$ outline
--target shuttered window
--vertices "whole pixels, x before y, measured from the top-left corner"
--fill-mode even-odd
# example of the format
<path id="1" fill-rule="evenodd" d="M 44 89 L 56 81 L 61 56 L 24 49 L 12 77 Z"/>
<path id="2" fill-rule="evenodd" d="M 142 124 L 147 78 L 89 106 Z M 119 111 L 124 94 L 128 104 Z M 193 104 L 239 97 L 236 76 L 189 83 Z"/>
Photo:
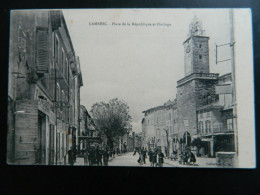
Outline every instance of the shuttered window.
<path id="1" fill-rule="evenodd" d="M 36 45 L 36 59 L 37 73 L 48 73 L 49 63 L 49 57 L 48 52 L 49 54 L 48 47 L 48 28 L 38 27 L 36 31 L 37 42 Z"/>

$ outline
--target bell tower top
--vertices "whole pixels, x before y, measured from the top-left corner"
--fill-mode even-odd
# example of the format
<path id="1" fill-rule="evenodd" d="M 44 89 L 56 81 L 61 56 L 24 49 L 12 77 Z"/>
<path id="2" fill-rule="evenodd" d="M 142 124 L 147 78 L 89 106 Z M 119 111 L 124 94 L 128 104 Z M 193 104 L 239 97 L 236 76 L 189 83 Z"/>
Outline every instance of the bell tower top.
<path id="1" fill-rule="evenodd" d="M 191 22 L 189 26 L 189 30 L 188 37 L 193 36 L 202 36 L 204 35 L 204 31 L 202 27 L 202 22 L 198 20 L 196 16 L 195 16 Z"/>
<path id="2" fill-rule="evenodd" d="M 204 35 L 204 30 L 203 30 L 201 21 L 198 20 L 196 16 L 195 16 L 191 22 L 189 26 L 189 30 L 188 37 L 184 43 L 183 42 L 184 47 L 185 57 L 185 76 L 187 76 L 193 73 L 209 73 L 209 54 L 208 43 L 209 37 L 205 36 Z"/>

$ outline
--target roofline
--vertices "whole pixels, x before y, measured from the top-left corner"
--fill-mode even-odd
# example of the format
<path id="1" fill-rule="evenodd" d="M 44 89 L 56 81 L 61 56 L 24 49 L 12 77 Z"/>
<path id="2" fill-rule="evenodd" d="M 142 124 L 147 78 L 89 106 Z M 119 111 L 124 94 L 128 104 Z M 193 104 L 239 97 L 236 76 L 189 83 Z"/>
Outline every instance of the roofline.
<path id="1" fill-rule="evenodd" d="M 196 35 L 192 35 L 188 37 L 183 43 L 183 44 L 187 42 L 187 41 L 193 37 L 201 37 L 210 39 L 209 36 L 202 36 Z"/>
<path id="2" fill-rule="evenodd" d="M 219 75 L 219 79 L 223 78 L 223 77 L 233 74 L 231 72 L 229 73 L 224 74 L 220 76 Z"/>
<path id="3" fill-rule="evenodd" d="M 157 109 L 162 109 L 172 106 L 174 106 L 174 104 L 169 104 L 171 105 L 163 105 L 151 108 L 144 111 L 141 112 L 143 113 L 147 113 L 145 112 L 151 111 Z"/>
<path id="4" fill-rule="evenodd" d="M 69 39 L 70 45 L 72 49 L 74 56 L 75 54 L 75 52 L 71 39 L 67 26 L 66 21 L 63 14 L 62 10 L 58 10 L 61 12 L 61 17 L 63 24 L 64 22 L 64 27 L 67 35 Z"/>
<path id="5" fill-rule="evenodd" d="M 203 106 L 197 109 L 197 111 L 199 111 L 211 109 L 223 109 L 224 107 L 225 106 L 215 105 L 216 106 L 212 105 L 207 105 Z"/>

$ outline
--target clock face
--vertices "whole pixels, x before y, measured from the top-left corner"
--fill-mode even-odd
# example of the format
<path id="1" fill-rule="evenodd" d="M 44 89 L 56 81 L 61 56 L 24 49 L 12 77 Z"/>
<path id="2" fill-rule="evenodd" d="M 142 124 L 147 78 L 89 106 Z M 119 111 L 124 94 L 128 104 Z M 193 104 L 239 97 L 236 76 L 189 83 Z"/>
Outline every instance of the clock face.
<path id="1" fill-rule="evenodd" d="M 190 52 L 190 48 L 189 44 L 186 48 L 186 52 L 189 53 Z"/>

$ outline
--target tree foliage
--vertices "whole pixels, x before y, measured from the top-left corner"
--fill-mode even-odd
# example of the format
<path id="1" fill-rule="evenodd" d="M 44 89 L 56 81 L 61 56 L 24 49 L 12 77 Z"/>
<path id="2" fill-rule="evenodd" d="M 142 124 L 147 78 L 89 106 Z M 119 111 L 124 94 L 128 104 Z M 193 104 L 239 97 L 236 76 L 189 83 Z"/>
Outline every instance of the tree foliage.
<path id="1" fill-rule="evenodd" d="M 92 105 L 91 111 L 95 124 L 100 132 L 104 135 L 106 136 L 108 144 L 111 148 L 111 146 L 116 139 L 120 136 L 122 136 L 128 132 L 132 128 L 131 123 L 131 117 L 129 114 L 129 107 L 124 101 L 120 100 L 117 98 L 113 99 L 111 99 L 108 103 L 104 102 L 99 102 Z"/>
<path id="2" fill-rule="evenodd" d="M 203 147 L 204 145 L 204 144 L 200 138 L 197 138 L 193 140 L 191 144 L 193 146 L 195 146 L 199 149 Z"/>

